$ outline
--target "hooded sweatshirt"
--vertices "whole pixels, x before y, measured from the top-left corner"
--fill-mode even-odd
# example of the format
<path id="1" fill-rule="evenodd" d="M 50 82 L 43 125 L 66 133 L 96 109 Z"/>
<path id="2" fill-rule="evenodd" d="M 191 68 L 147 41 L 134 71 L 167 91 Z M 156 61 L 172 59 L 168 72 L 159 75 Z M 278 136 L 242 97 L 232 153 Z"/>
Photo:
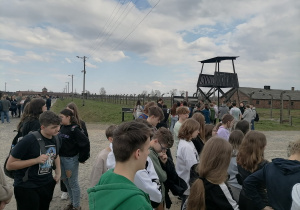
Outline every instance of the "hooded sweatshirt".
<path id="1" fill-rule="evenodd" d="M 99 182 L 99 184 L 94 187 L 87 190 L 89 198 L 89 210 L 99 210 L 97 209 L 105 210 L 113 210 L 111 209 L 120 210 L 136 210 L 140 209 L 147 210 L 153 210 L 150 203 L 149 196 L 141 190 L 136 187 L 135 184 L 125 177 L 114 173 L 112 169 L 103 174 Z"/>
<path id="2" fill-rule="evenodd" d="M 248 196 L 250 197 L 258 208 L 263 209 L 265 206 L 261 198 L 257 192 L 257 185 L 264 184 L 266 185 L 267 193 L 270 206 L 275 210 L 282 210 L 291 209 L 292 202 L 292 198 L 291 196 L 293 187 L 296 183 L 300 183 L 300 162 L 296 160 L 288 160 L 280 158 L 276 158 L 272 160 L 272 163 L 268 164 L 262 169 L 257 171 L 251 175 L 244 181 L 243 188 Z"/>

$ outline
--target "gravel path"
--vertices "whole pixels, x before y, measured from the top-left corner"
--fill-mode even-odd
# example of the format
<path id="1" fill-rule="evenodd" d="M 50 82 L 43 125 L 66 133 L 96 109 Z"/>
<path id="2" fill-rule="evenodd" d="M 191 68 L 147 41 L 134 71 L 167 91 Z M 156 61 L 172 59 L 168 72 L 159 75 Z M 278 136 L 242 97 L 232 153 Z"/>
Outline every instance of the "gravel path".
<path id="1" fill-rule="evenodd" d="M 89 185 L 89 178 L 92 166 L 94 159 L 99 151 L 106 147 L 108 143 L 105 136 L 105 130 L 108 125 L 94 124 L 87 124 L 87 127 L 90 139 L 91 145 L 91 158 L 84 164 L 80 164 L 79 181 L 81 188 L 81 202 L 82 210 L 88 210 L 88 202 L 87 189 Z M 267 147 L 265 153 L 266 158 L 269 160 L 276 157 L 281 157 L 286 158 L 286 149 L 287 145 L 290 140 L 295 140 L 300 138 L 300 131 L 267 131 L 263 132 L 267 137 Z M 16 132 L 13 132 L 16 128 L 19 118 L 12 118 L 10 124 L 5 123 L 0 125 L 0 152 L 1 155 L 0 162 L 2 168 L 3 164 L 8 154 L 10 148 L 10 144 L 13 138 L 16 134 Z M 68 201 L 64 201 L 60 199 L 61 193 L 58 184 L 55 189 L 53 198 L 50 209 L 53 210 L 59 210 L 64 208 L 68 203 Z M 180 201 L 176 197 L 172 197 L 173 204 L 171 209 L 178 210 L 180 209 Z M 16 210 L 16 203 L 14 197 L 13 197 L 12 201 L 7 205 L 5 209 L 10 210 Z M 13 180 L 6 177 L 9 184 L 13 185 Z M 172 148 L 172 154 L 175 154 L 175 148 Z"/>

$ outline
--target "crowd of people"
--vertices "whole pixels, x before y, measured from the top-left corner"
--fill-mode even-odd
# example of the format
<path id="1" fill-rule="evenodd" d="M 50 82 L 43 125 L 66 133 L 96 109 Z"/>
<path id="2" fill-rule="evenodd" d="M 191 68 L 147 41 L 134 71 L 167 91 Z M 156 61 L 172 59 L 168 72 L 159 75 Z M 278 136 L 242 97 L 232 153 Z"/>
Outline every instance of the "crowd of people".
<path id="1" fill-rule="evenodd" d="M 194 109 L 185 102 L 174 103 L 170 111 L 161 99 L 156 102 L 149 102 L 142 106 L 139 100 L 134 109 L 134 120 L 116 125 L 111 125 L 106 129 L 107 147 L 100 151 L 94 160 L 90 180 L 90 188 L 88 189 L 89 209 L 95 210 L 128 209 L 171 209 L 172 203 L 169 195 L 172 194 L 181 200 L 181 210 L 239 209 L 243 210 L 270 209 L 300 209 L 300 139 L 289 143 L 287 150 L 288 159 L 276 158 L 269 162 L 264 158 L 264 151 L 267 144 L 266 136 L 262 133 L 254 130 L 255 108 L 241 103 L 238 109 L 235 103 L 228 105 L 224 103 L 218 108 L 214 102 L 210 104 L 198 103 Z M 84 164 L 90 157 L 90 144 L 85 123 L 80 118 L 76 104 L 70 103 L 58 115 L 47 109 L 45 100 L 38 98 L 31 100 L 25 107 L 17 128 L 17 134 L 13 142 L 11 151 L 4 170 L 14 171 L 14 193 L 18 210 L 29 209 L 49 209 L 56 183 L 61 182 L 62 198 L 69 197 L 70 203 L 63 209 L 68 210 L 81 210 L 80 203 L 79 163 Z M 3 174 L 1 171 L 1 210 L 10 201 L 12 193 L 5 183 Z M 175 147 L 175 154 L 171 154 L 171 147 Z M 37 142 L 36 131 L 41 136 Z"/>
<path id="2" fill-rule="evenodd" d="M 182 202 L 181 209 L 243 209 L 247 210 L 266 209 L 299 209 L 300 157 L 300 139 L 294 142 L 290 142 L 287 150 L 289 159 L 276 158 L 269 162 L 264 158 L 264 152 L 267 142 L 266 136 L 262 133 L 254 130 L 254 121 L 256 114 L 254 106 L 240 104 L 240 108 L 236 108 L 236 102 L 228 106 L 224 103 L 218 108 L 215 103 L 207 104 L 198 103 L 193 111 L 186 102 L 174 103 L 169 111 L 161 99 L 156 102 L 149 102 L 143 107 L 139 100 L 134 109 L 135 121 L 127 122 L 109 127 L 106 134 L 110 144 L 107 148 L 100 152 L 96 159 L 91 177 L 91 188 L 88 189 L 90 209 L 167 209 L 171 208 L 172 203 L 169 197 L 169 192 L 178 197 Z M 176 146 L 176 165 L 170 150 L 172 146 Z M 113 202 L 106 202 L 112 198 L 118 198 Z M 170 128 L 167 122 L 170 114 Z"/>

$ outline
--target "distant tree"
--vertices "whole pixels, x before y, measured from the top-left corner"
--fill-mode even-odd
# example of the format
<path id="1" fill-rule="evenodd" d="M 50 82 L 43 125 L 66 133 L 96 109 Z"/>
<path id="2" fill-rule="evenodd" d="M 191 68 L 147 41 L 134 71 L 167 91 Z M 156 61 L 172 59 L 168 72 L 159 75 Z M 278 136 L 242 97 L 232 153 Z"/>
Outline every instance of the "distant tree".
<path id="1" fill-rule="evenodd" d="M 177 89 L 174 89 L 170 90 L 170 95 L 176 95 L 177 93 Z"/>
<path id="2" fill-rule="evenodd" d="M 106 91 L 104 87 L 101 87 L 99 92 L 101 96 L 102 95 L 106 95 Z"/>
<path id="3" fill-rule="evenodd" d="M 179 90 L 180 95 L 186 94 L 184 93 L 187 91 L 183 90 Z"/>
<path id="4" fill-rule="evenodd" d="M 147 95 L 149 93 L 145 90 L 143 90 L 141 94 L 142 95 Z"/>
<path id="5" fill-rule="evenodd" d="M 86 90 L 86 93 L 88 96 L 91 95 L 90 91 Z"/>
<path id="6" fill-rule="evenodd" d="M 161 92 L 159 90 L 155 90 L 154 93 L 155 93 L 157 97 L 161 97 Z"/>
<path id="7" fill-rule="evenodd" d="M 151 98 L 153 96 L 155 96 L 155 91 L 154 93 L 153 88 L 150 93 Z"/>

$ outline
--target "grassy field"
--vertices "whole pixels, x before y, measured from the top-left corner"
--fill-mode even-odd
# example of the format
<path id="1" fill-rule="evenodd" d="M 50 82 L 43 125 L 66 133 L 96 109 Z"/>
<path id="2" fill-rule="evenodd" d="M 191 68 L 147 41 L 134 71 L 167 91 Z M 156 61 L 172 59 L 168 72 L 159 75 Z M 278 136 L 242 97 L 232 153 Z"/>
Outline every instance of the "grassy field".
<path id="1" fill-rule="evenodd" d="M 122 114 L 121 110 L 123 106 L 124 107 L 132 108 L 134 105 L 117 104 L 97 101 L 91 100 L 85 100 L 85 106 L 82 106 L 82 99 L 74 99 L 74 103 L 78 105 L 80 115 L 83 120 L 88 123 L 111 124 L 117 124 L 121 123 L 122 119 Z M 285 130 L 300 130 L 300 110 L 291 110 L 291 113 L 293 125 L 291 127 L 288 121 L 281 124 L 279 122 L 279 109 L 273 109 L 272 120 L 270 117 L 270 109 L 256 109 L 260 117 L 260 121 L 255 123 L 255 130 L 267 131 L 278 130 L 276 131 Z M 51 109 L 58 114 L 68 103 L 72 101 L 70 97 L 70 99 L 63 99 L 65 100 L 58 99 Z M 133 119 L 132 113 L 125 113 L 125 122 Z M 283 120 L 287 121 L 289 119 L 288 116 L 287 110 L 284 110 L 283 115 Z"/>

